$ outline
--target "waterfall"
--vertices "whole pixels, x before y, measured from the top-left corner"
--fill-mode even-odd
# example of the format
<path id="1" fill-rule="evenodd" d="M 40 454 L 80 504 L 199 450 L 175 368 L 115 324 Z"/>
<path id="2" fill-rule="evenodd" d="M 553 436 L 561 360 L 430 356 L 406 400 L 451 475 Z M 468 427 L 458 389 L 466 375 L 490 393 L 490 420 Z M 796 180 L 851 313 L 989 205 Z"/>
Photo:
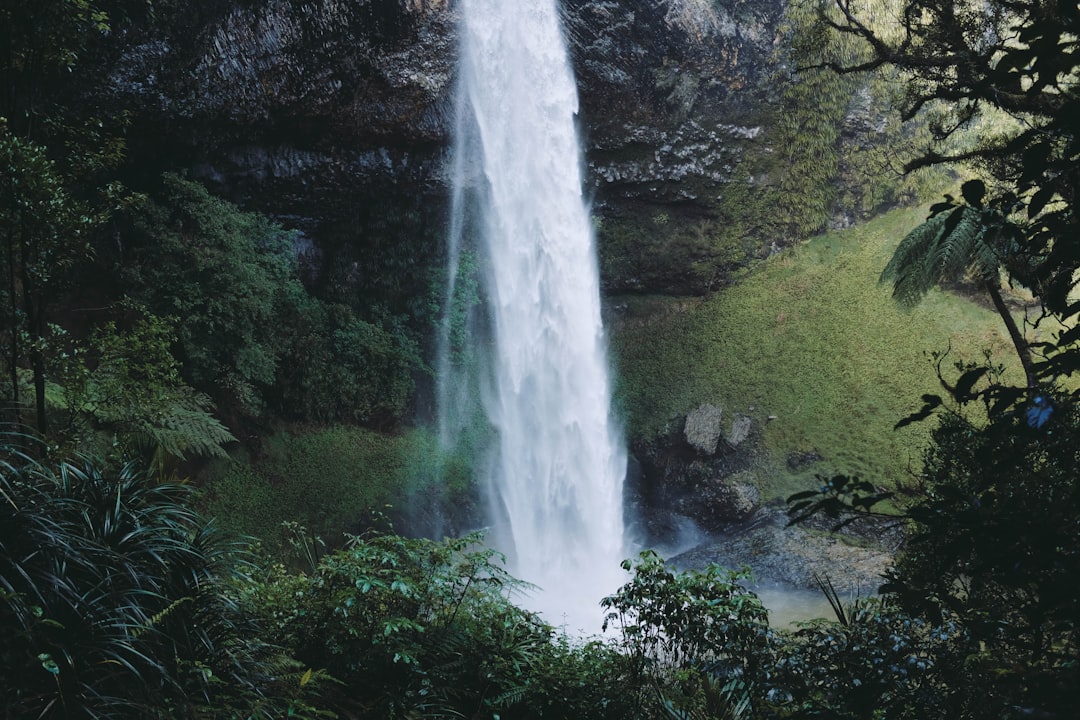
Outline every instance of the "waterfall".
<path id="1" fill-rule="evenodd" d="M 574 630 L 599 631 L 599 600 L 622 583 L 623 533 L 622 485 L 627 461 L 621 435 L 611 419 L 611 394 L 592 226 L 582 192 L 582 162 L 575 124 L 577 91 L 559 21 L 558 0 L 461 0 L 461 46 L 448 297 L 460 297 L 465 274 L 462 258 L 474 256 L 483 304 L 452 361 L 453 332 L 461 330 L 460 303 L 448 302 L 440 356 L 440 420 L 444 439 L 451 444 L 465 433 L 470 403 L 483 414 L 491 444 L 479 472 L 489 491 L 493 544 L 509 556 L 511 572 L 541 589 L 523 604 L 544 614 L 548 621 Z"/>

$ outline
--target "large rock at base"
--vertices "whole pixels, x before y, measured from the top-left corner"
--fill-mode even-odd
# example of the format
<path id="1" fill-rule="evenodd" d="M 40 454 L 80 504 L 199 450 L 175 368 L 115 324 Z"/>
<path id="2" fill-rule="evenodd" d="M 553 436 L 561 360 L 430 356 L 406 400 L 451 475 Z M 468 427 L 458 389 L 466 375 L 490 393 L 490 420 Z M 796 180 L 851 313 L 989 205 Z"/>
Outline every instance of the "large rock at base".
<path id="1" fill-rule="evenodd" d="M 756 511 L 761 501 L 757 478 L 754 471 L 761 440 L 753 425 L 740 423 L 736 415 L 735 432 L 724 435 L 721 408 L 706 403 L 671 423 L 668 431 L 647 439 L 639 438 L 632 442 L 633 471 L 628 479 L 627 496 L 631 514 L 638 518 L 645 544 L 668 545 L 688 520 L 706 533 L 720 533 L 742 522 Z"/>
<path id="2" fill-rule="evenodd" d="M 749 437 L 752 427 L 752 419 L 746 415 L 736 415 L 732 421 L 730 431 L 726 438 L 729 445 L 733 447 L 738 446 Z"/>
<path id="3" fill-rule="evenodd" d="M 686 418 L 684 426 L 684 436 L 687 442 L 691 447 L 704 454 L 709 455 L 715 454 L 722 434 L 722 409 L 714 405 L 706 403 L 689 413 Z"/>

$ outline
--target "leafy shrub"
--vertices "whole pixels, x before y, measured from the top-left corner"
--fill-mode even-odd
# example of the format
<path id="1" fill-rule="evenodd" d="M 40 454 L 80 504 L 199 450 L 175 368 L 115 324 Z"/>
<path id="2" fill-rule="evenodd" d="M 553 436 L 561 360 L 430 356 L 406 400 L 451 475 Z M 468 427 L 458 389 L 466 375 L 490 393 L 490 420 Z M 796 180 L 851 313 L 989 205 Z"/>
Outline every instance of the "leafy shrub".
<path id="1" fill-rule="evenodd" d="M 392 426 L 403 416 L 414 392 L 413 374 L 421 365 L 419 350 L 398 322 L 372 323 L 359 319 L 348 306 L 324 303 L 294 290 L 279 314 L 283 346 L 277 373 L 277 410 L 285 417 L 321 422 L 348 421 Z"/>
<path id="2" fill-rule="evenodd" d="M 242 636 L 256 637 L 219 590 L 240 549 L 186 507 L 190 492 L 186 486 L 162 484 L 129 464 L 114 473 L 103 473 L 95 463 L 43 465 L 16 450 L 8 437 L 0 453 L 0 622 L 4 642 L 0 652 L 0 692 L 9 717 L 99 718 L 152 716 L 151 708 L 170 704 L 182 709 L 211 699 L 213 691 L 206 681 L 213 676 L 230 686 L 252 688 L 259 662 Z"/>
<path id="3" fill-rule="evenodd" d="M 325 422 L 339 420 L 394 425 L 406 409 L 414 388 L 412 374 L 420 367 L 419 352 L 398 318 L 373 312 L 372 320 L 363 320 L 345 304 L 330 304 L 311 296 L 301 284 L 292 245 L 293 235 L 260 214 L 245 212 L 207 192 L 201 185 L 167 173 L 153 202 L 147 202 L 135 216 L 134 231 L 116 260 L 122 284 L 157 316 L 182 318 L 176 329 L 176 352 L 185 376 L 194 387 L 217 398 L 226 409 L 258 416 L 270 400 L 284 417 Z"/>
<path id="4" fill-rule="evenodd" d="M 474 716 L 533 717 L 534 701 L 555 709 L 554 694 L 571 683 L 591 683 L 590 679 L 553 671 L 577 654 L 551 642 L 552 630 L 535 616 L 514 606 L 506 596 L 517 582 L 506 574 L 496 553 L 477 545 L 477 536 L 439 542 L 403 538 L 396 535 L 372 534 L 353 538 L 347 547 L 324 557 L 310 575 L 289 573 L 281 565 L 271 569 L 243 598 L 252 612 L 265 619 L 271 640 L 286 647 L 309 666 L 322 667 L 342 683 L 341 690 L 327 695 L 331 709 L 351 717 L 376 718 Z M 553 687 L 539 682 L 534 673 L 543 669 L 545 678 L 561 683 Z M 556 711 L 554 717 L 573 717 Z"/>
<path id="5" fill-rule="evenodd" d="M 118 308 L 136 317 L 120 326 L 113 320 L 98 325 L 86 340 L 71 342 L 69 349 L 52 360 L 61 396 L 58 403 L 66 412 L 67 422 L 53 430 L 55 440 L 76 445 L 84 453 L 97 449 L 103 454 L 120 446 L 122 454 L 148 448 L 182 460 L 188 455 L 225 457 L 223 445 L 235 440 L 226 427 L 211 413 L 212 404 L 209 397 L 194 390 L 181 380 L 179 364 L 170 352 L 175 333 L 170 322 L 147 313 L 142 308 L 126 304 Z"/>
<path id="6" fill-rule="evenodd" d="M 675 572 L 653 551 L 644 551 L 636 562 L 624 561 L 623 568 L 634 572 L 634 577 L 615 594 L 601 601 L 608 612 L 605 623 L 620 629 L 623 648 L 637 674 L 639 700 L 648 705 L 654 702 L 674 717 L 688 716 L 693 709 L 703 707 L 710 713 L 726 712 L 737 716 L 751 706 L 771 657 L 772 635 L 767 622 L 767 613 L 760 600 L 740 583 L 748 573 L 725 570 L 711 563 L 704 569 Z"/>
<path id="7" fill-rule="evenodd" d="M 940 701 L 941 717 L 1067 717 L 1080 676 L 1080 650 L 1076 643 L 1076 626 L 1080 611 L 1074 589 L 1080 580 L 1080 495 L 1076 481 L 1080 416 L 1074 404 L 1048 394 L 992 385 L 982 394 L 987 406 L 967 415 L 955 409 L 942 415 L 926 457 L 916 500 L 904 511 L 909 525 L 907 542 L 882 589 L 904 614 L 948 629 L 943 638 L 939 632 L 922 650 L 934 659 Z M 821 489 L 792 496 L 800 521 L 816 510 L 865 514 L 880 497 L 869 482 L 836 477 Z M 959 397 L 973 397 L 963 378 L 948 389 Z M 925 408 L 907 420 L 924 418 L 931 412 Z M 901 716 L 920 717 L 917 711 Z"/>
<path id="8" fill-rule="evenodd" d="M 123 249 L 121 277 L 130 292 L 159 316 L 184 318 L 177 330 L 178 349 L 185 375 L 197 389 L 224 394 L 225 399 L 251 413 L 260 410 L 261 390 L 273 382 L 278 359 L 276 305 L 284 287 L 299 283 L 292 264 L 291 235 L 259 214 L 240 212 L 233 206 L 209 194 L 202 186 L 173 174 L 165 174 L 157 202 L 148 202 L 136 218 L 135 232 Z"/>
<path id="9" fill-rule="evenodd" d="M 945 709 L 946 688 L 940 683 L 939 664 L 956 660 L 947 651 L 947 644 L 966 640 L 958 626 L 948 621 L 935 624 L 908 615 L 891 603 L 874 598 L 858 600 L 840 614 L 839 622 L 816 621 L 802 625 L 779 650 L 766 697 L 772 710 L 782 717 L 866 718 L 871 717 L 905 718 L 952 717 Z"/>
<path id="10" fill-rule="evenodd" d="M 950 682 L 971 707 L 996 710 L 1007 705 L 1066 716 L 1071 712 L 1071 690 L 1080 684 L 1080 649 L 1075 642 L 1080 605 L 1075 589 L 1080 583 L 1080 490 L 1075 473 L 1080 464 L 1080 413 L 1072 403 L 1058 402 L 1045 426 L 1031 427 L 1022 404 L 993 417 L 983 426 L 955 413 L 944 416 L 928 452 L 922 477 L 924 497 L 908 512 L 914 522 L 907 547 L 891 573 L 886 587 L 908 611 L 927 617 L 946 611 L 971 635 L 974 646 Z"/>

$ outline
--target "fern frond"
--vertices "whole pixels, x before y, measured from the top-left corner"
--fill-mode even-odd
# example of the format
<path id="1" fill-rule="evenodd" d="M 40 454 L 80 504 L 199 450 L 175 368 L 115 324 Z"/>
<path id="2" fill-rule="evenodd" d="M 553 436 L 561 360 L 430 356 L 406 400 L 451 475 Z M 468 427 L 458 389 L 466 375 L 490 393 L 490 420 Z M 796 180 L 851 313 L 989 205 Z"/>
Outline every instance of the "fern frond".
<path id="1" fill-rule="evenodd" d="M 163 413 L 153 422 L 145 420 L 139 424 L 138 430 L 150 444 L 158 446 L 166 453 L 183 460 L 189 452 L 197 456 L 216 457 L 226 457 L 223 445 L 236 440 L 228 428 L 206 410 L 178 405 Z"/>
<path id="2" fill-rule="evenodd" d="M 145 625 L 135 628 L 132 632 L 132 636 L 137 637 L 157 626 L 176 609 L 181 605 L 189 602 L 193 602 L 194 598 L 190 596 L 185 596 L 174 601 L 157 613 L 147 619 Z"/>
<path id="3" fill-rule="evenodd" d="M 500 708 L 508 708 L 520 704 L 526 697 L 528 689 L 523 685 L 518 685 L 507 690 L 492 698 L 491 702 L 493 706 Z"/>
<path id="4" fill-rule="evenodd" d="M 880 282 L 892 282 L 894 298 L 904 305 L 911 306 L 918 303 L 922 298 L 936 283 L 932 269 L 934 264 L 931 258 L 939 244 L 947 214 L 940 214 L 932 217 L 911 231 L 903 238 L 880 276 Z"/>
<path id="5" fill-rule="evenodd" d="M 931 288 L 945 283 L 959 281 L 971 272 L 983 279 L 995 278 L 1002 264 L 1002 258 L 988 239 L 997 223 L 988 213 L 968 206 L 955 206 L 950 209 L 935 213 L 912 231 L 902 240 L 880 276 L 880 282 L 892 282 L 894 298 L 902 304 L 912 306 L 918 303 Z"/>

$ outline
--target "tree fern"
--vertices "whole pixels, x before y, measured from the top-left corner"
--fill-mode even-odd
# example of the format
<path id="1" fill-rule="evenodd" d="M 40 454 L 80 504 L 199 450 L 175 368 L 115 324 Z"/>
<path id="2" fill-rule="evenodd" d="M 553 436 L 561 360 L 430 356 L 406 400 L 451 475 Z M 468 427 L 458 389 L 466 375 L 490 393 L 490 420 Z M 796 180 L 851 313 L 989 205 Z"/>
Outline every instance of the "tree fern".
<path id="1" fill-rule="evenodd" d="M 984 281 L 996 280 L 1003 262 L 989 236 L 999 223 L 987 215 L 988 211 L 960 205 L 943 209 L 931 215 L 924 223 L 913 230 L 902 240 L 880 276 L 883 282 L 893 282 L 893 296 L 900 302 L 909 306 L 917 305 L 930 289 L 945 283 L 958 281 L 971 274 Z"/>
<path id="2" fill-rule="evenodd" d="M 137 443 L 144 443 L 158 447 L 167 454 L 182 460 L 188 455 L 226 457 L 223 445 L 236 440 L 230 431 L 202 405 L 210 402 L 205 396 L 178 397 L 175 405 L 165 410 L 157 418 L 141 420 L 133 434 Z"/>
<path id="3" fill-rule="evenodd" d="M 932 287 L 974 276 L 981 280 L 1006 326 L 1026 374 L 1029 388 L 1035 386 L 1035 377 L 1029 345 L 1004 301 L 1000 291 L 1000 276 L 1014 247 L 1017 230 L 1000 208 L 983 206 L 985 187 L 980 180 L 972 180 L 962 186 L 963 204 L 946 194 L 944 202 L 933 206 L 927 220 L 908 234 L 900 243 L 881 275 L 881 282 L 893 282 L 893 295 L 901 303 L 910 306 L 917 304 Z"/>

